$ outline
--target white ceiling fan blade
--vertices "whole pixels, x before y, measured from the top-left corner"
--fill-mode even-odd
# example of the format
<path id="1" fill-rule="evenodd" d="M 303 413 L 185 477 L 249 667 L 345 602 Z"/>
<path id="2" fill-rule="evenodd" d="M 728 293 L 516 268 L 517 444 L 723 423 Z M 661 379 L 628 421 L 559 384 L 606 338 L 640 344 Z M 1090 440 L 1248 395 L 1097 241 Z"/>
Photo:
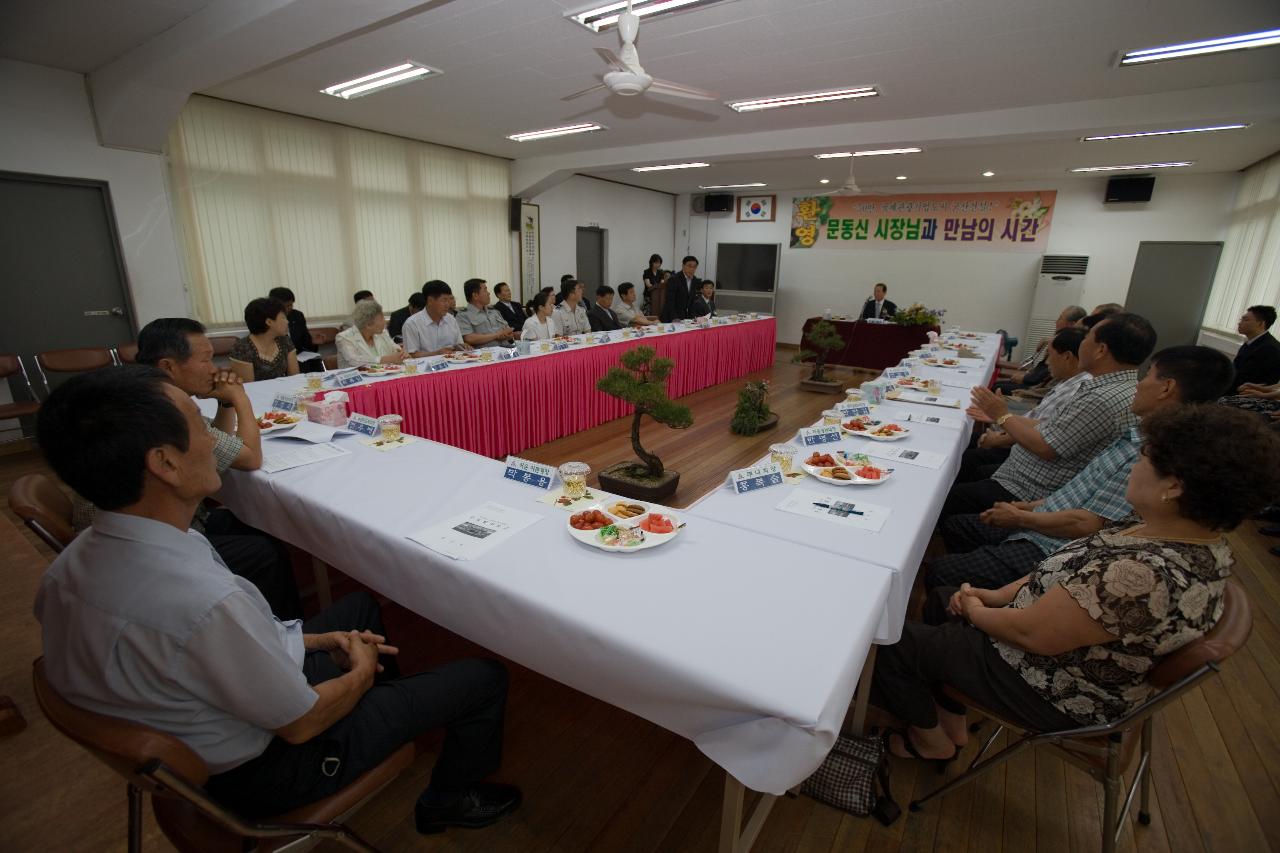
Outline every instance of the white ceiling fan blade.
<path id="1" fill-rule="evenodd" d="M 716 93 L 701 89 L 654 78 L 648 90 L 650 92 L 692 99 L 717 101 L 719 97 Z"/>
<path id="2" fill-rule="evenodd" d="M 612 51 L 605 48 L 596 47 L 595 51 L 610 67 L 614 71 L 627 71 L 628 69 Z"/>
<path id="3" fill-rule="evenodd" d="M 566 101 L 572 100 L 587 94 L 594 92 L 598 90 L 607 89 L 606 85 L 602 83 L 569 95 L 562 98 L 561 100 Z"/>

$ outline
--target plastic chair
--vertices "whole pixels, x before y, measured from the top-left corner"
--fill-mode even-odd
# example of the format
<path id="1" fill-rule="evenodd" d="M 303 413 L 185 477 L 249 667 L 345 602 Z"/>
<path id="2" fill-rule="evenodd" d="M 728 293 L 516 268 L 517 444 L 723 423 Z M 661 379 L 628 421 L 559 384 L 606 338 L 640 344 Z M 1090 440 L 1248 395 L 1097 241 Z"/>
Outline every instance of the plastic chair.
<path id="1" fill-rule="evenodd" d="M 47 395 L 50 388 L 46 372 L 73 373 L 86 372 L 116 364 L 113 349 L 106 347 L 86 347 L 44 351 L 35 355 L 35 362 Z"/>
<path id="2" fill-rule="evenodd" d="M 47 681 L 43 657 L 33 663 L 33 681 L 38 704 L 55 728 L 109 766 L 127 781 L 129 811 L 128 848 L 131 853 L 141 851 L 142 795 L 149 792 L 159 827 L 179 851 L 240 851 L 252 849 L 266 853 L 303 836 L 330 839 L 353 850 L 376 853 L 375 849 L 337 819 L 353 810 L 411 764 L 415 756 L 414 744 L 408 743 L 334 795 L 280 816 L 257 822 L 245 821 L 210 798 L 202 787 L 209 775 L 207 766 L 197 754 L 177 738 L 136 723 L 84 710 L 66 701 Z"/>
<path id="3" fill-rule="evenodd" d="M 12 353 L 0 353 L 0 380 L 4 380 L 14 376 L 20 375 L 25 386 L 30 400 L 0 404 L 0 420 L 16 419 L 36 414 L 40 407 L 24 365 L 20 357 Z M 17 438 L 9 439 L 4 442 L 20 440 L 25 437 L 20 434 Z"/>
<path id="4" fill-rule="evenodd" d="M 1207 634 L 1165 657 L 1148 675 L 1148 682 L 1159 691 L 1116 723 L 1045 732 L 1031 732 L 992 713 L 951 687 L 944 687 L 944 692 L 998 724 L 995 731 L 985 742 L 964 773 L 923 798 L 910 803 L 910 810 L 917 811 L 926 803 L 972 781 L 1024 751 L 1042 745 L 1054 748 L 1061 757 L 1085 770 L 1104 787 L 1104 803 L 1102 853 L 1113 853 L 1139 785 L 1141 789 L 1139 823 L 1149 825 L 1150 775 L 1153 721 L 1155 713 L 1199 684 L 1201 680 L 1219 671 L 1219 664 L 1246 644 L 1252 625 L 1251 605 L 1244 590 L 1235 580 L 1227 580 L 1224 592 L 1224 607 L 1219 621 Z M 988 750 L 1005 728 L 1023 734 L 1020 739 L 983 761 Z M 1141 759 L 1122 802 L 1123 772 L 1131 760 L 1140 736 Z"/>
<path id="5" fill-rule="evenodd" d="M 1001 335 L 1001 343 L 1004 354 L 1004 358 L 1007 362 L 1012 359 L 1013 350 L 1020 343 L 1018 338 L 1009 336 L 1006 330 L 998 328 L 997 333 Z"/>
<path id="6" fill-rule="evenodd" d="M 38 537 L 56 552 L 61 552 L 75 537 L 72 521 L 72 501 L 53 481 L 41 474 L 29 474 L 18 478 L 11 486 L 8 497 L 10 507 Z"/>
<path id="7" fill-rule="evenodd" d="M 136 364 L 136 359 L 139 347 L 136 342 L 128 342 L 118 346 L 115 351 L 118 362 L 122 364 Z"/>

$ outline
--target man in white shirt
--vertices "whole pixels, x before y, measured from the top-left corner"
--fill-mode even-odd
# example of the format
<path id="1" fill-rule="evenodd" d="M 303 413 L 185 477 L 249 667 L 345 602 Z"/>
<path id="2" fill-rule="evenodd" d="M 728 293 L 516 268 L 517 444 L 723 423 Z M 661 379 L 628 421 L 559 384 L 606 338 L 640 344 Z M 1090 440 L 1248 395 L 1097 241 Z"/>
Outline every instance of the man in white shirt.
<path id="1" fill-rule="evenodd" d="M 613 310 L 622 327 L 651 325 L 653 321 L 639 311 L 636 305 L 638 295 L 634 284 L 630 282 L 624 282 L 618 286 L 618 301 L 614 303 Z"/>
<path id="2" fill-rule="evenodd" d="M 499 764 L 507 678 L 503 665 L 491 660 L 456 661 L 424 674 L 389 680 L 397 649 L 383 638 L 377 604 L 367 593 L 349 597 L 304 625 L 299 620 L 279 621 L 254 585 L 231 574 L 205 538 L 187 528 L 197 505 L 222 485 L 213 457 L 214 440 L 191 399 L 156 368 L 126 365 L 80 374 L 59 387 L 42 406 L 36 425 L 40 446 L 55 473 L 99 508 L 93 526 L 75 539 L 47 569 L 35 602 L 49 683 L 76 706 L 164 731 L 182 740 L 206 762 L 212 774 L 205 786 L 211 795 L 246 818 L 279 814 L 331 795 L 430 728 L 447 727 L 445 742 L 430 782 L 415 806 L 417 828 L 423 833 L 491 824 L 519 806 L 518 789 L 479 782 Z"/>
<path id="3" fill-rule="evenodd" d="M 434 280 L 424 285 L 423 292 L 427 299 L 426 308 L 408 319 L 403 328 L 403 349 L 413 357 L 445 354 L 461 349 L 470 349 L 464 342 L 460 328 L 455 317 L 449 313 L 453 303 L 452 289 L 444 281 Z"/>
<path id="4" fill-rule="evenodd" d="M 585 286 L 581 281 L 570 279 L 561 284 L 562 302 L 556 307 L 554 315 L 559 333 L 563 335 L 583 334 L 592 331 L 586 307 L 581 304 Z"/>

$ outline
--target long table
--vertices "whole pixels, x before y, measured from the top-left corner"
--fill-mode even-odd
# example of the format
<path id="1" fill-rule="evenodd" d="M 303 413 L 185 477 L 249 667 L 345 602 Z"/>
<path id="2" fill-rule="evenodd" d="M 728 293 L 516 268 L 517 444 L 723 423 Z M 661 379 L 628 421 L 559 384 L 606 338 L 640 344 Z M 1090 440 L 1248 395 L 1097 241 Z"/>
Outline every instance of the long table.
<path id="1" fill-rule="evenodd" d="M 770 366 L 775 358 L 776 323 L 772 317 L 701 328 L 683 324 L 674 332 L 653 332 L 640 339 L 617 340 L 620 333 L 612 333 L 615 343 L 580 345 L 568 350 L 523 356 L 512 360 L 454 366 L 444 371 L 376 381 L 348 390 L 352 409 L 374 417 L 394 413 L 404 417 L 404 431 L 491 457 L 503 457 L 626 415 L 630 405 L 596 390 L 595 384 L 626 350 L 641 344 L 652 347 L 658 356 L 675 359 L 675 368 L 667 383 L 670 396 L 682 396 Z"/>
<path id="2" fill-rule="evenodd" d="M 827 363 L 845 365 L 871 370 L 881 370 L 897 364 L 903 356 L 925 343 L 928 331 L 939 331 L 921 326 L 903 326 L 892 323 L 873 323 L 861 320 L 831 319 L 830 321 L 844 342 L 844 347 L 829 353 Z M 802 330 L 802 336 L 821 318 L 815 317 L 807 319 Z"/>

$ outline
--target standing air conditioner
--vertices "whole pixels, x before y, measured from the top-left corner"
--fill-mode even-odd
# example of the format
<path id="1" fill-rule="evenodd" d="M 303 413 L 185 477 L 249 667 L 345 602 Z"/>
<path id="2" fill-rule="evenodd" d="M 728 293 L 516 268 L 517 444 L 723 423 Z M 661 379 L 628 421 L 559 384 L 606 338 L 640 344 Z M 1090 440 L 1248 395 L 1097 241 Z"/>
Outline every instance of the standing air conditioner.
<path id="1" fill-rule="evenodd" d="M 1040 266 L 1025 337 L 1023 341 L 1025 353 L 1030 353 L 1038 346 L 1039 342 L 1053 335 L 1056 321 L 1064 308 L 1079 303 L 1085 284 L 1089 257 L 1069 255 L 1044 255 Z"/>

